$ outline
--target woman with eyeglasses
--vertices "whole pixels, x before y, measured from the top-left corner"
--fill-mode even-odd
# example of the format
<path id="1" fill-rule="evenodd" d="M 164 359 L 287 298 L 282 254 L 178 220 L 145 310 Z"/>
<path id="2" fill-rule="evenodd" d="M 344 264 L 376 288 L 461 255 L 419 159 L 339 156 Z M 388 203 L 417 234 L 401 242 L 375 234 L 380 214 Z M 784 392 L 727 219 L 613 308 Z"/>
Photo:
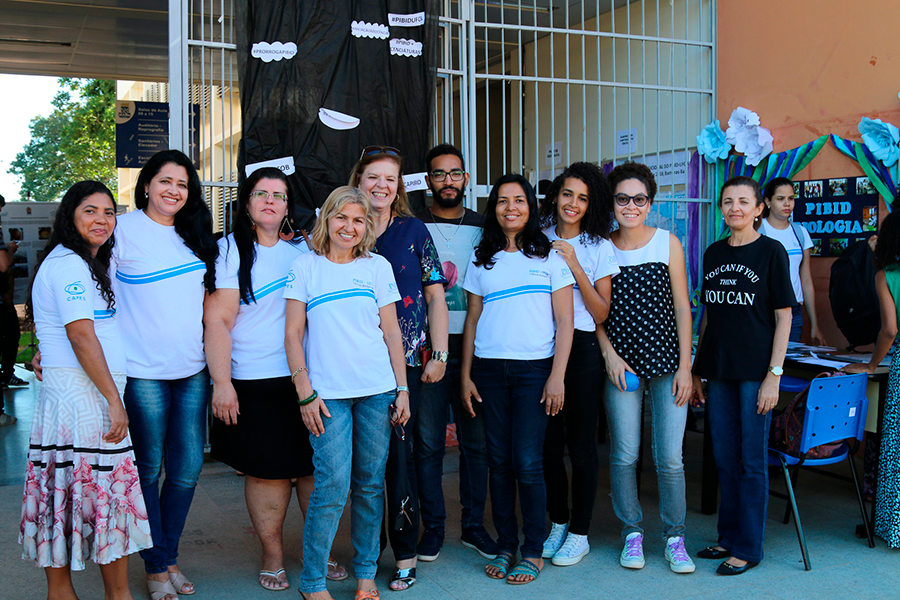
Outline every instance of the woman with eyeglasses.
<path id="1" fill-rule="evenodd" d="M 463 405 L 470 415 L 482 411 L 487 444 L 491 501 L 499 551 L 486 567 L 486 575 L 493 579 L 506 579 L 508 584 L 519 585 L 533 582 L 544 566 L 543 553 L 547 499 L 542 463 L 547 422 L 563 408 L 565 392 L 564 378 L 573 340 L 573 274 L 561 255 L 551 251 L 551 243 L 541 229 L 538 203 L 532 186 L 519 174 L 507 174 L 495 181 L 485 209 L 484 234 L 471 259 L 463 288 L 467 291 L 468 310 L 464 328 L 461 383 Z M 519 547 L 516 507 L 517 492 L 523 523 L 524 542 L 521 548 L 522 561 L 510 569 Z"/>
<path id="2" fill-rule="evenodd" d="M 397 149 L 385 146 L 366 147 L 351 172 L 349 185 L 366 193 L 371 205 L 376 237 L 374 251 L 388 260 L 393 270 L 401 300 L 397 306 L 398 319 L 401 327 L 410 393 L 410 422 L 405 441 L 392 436 L 387 471 L 388 508 L 387 519 L 388 537 L 395 556 L 396 566 L 390 586 L 393 591 L 405 590 L 415 583 L 417 558 L 427 561 L 435 560 L 441 548 L 428 554 L 417 552 L 419 523 L 415 471 L 413 460 L 413 426 L 422 382 L 432 383 L 440 380 L 445 372 L 448 355 L 448 311 L 443 286 L 447 281 L 443 274 L 439 257 L 431 236 L 424 224 L 412 214 L 402 177 L 403 161 Z M 395 526 L 394 519 L 405 507 L 409 518 Z M 424 535 L 421 547 L 435 546 Z"/>
<path id="3" fill-rule="evenodd" d="M 205 349 L 213 385 L 212 457 L 244 474 L 245 499 L 252 523 L 263 549 L 259 583 L 265 589 L 276 591 L 289 588 L 283 561 L 283 525 L 292 493 L 292 479 L 296 479 L 296 492 L 301 511 L 305 514 L 313 486 L 312 450 L 308 437 L 295 435 L 303 425 L 296 391 L 292 383 L 283 344 L 271 344 L 283 335 L 285 327 L 285 301 L 282 295 L 292 261 L 309 250 L 303 238 L 297 239 L 290 219 L 294 204 L 285 175 L 279 169 L 265 168 L 254 171 L 240 186 L 234 232 L 221 240 L 215 292 L 207 296 L 204 308 Z M 346 579 L 346 571 L 335 565 L 332 579 Z"/>
<path id="4" fill-rule="evenodd" d="M 573 291 L 575 328 L 572 349 L 566 371 L 566 401 L 564 409 L 549 420 L 544 449 L 543 468 L 547 491 L 548 511 L 552 527 L 543 546 L 543 558 L 551 558 L 554 565 L 569 566 L 579 563 L 590 550 L 587 536 L 593 512 L 599 474 L 596 437 L 601 404 L 602 362 L 595 324 L 604 322 L 609 312 L 612 278 L 619 270 L 609 236 L 612 193 L 607 180 L 598 167 L 580 161 L 568 167 L 553 181 L 541 205 L 541 215 L 547 236 L 556 252 L 564 258 L 576 281 Z M 572 467 L 572 507 L 570 512 L 568 501 L 569 484 L 564 458 L 567 446 Z"/>
<path id="5" fill-rule="evenodd" d="M 353 566 L 357 581 L 356 600 L 378 599 L 375 578 L 379 553 L 379 533 L 383 515 L 385 469 L 391 435 L 391 418 L 401 427 L 409 421 L 409 390 L 396 304 L 400 298 L 390 264 L 382 257 L 371 253 L 375 243 L 374 218 L 367 196 L 357 189 L 345 186 L 332 191 L 322 208 L 311 237 L 314 252 L 304 254 L 293 261 L 285 284 L 286 316 L 284 337 L 290 375 L 313 451 L 315 483 L 304 523 L 303 558 L 300 593 L 307 600 L 332 600 L 326 588 L 329 553 L 349 491 L 352 502 L 351 536 L 355 552 Z"/>
<path id="6" fill-rule="evenodd" d="M 610 437 L 610 480 L 614 512 L 623 524 L 624 545 L 619 561 L 624 568 L 641 569 L 644 565 L 642 512 L 637 490 L 636 468 L 642 436 L 642 399 L 647 391 L 652 415 L 652 447 L 658 482 L 665 557 L 674 573 L 692 573 L 695 567 L 684 546 L 686 506 L 682 449 L 689 401 L 693 391 L 691 371 L 692 319 L 688 297 L 688 283 L 683 249 L 677 237 L 667 231 L 648 226 L 646 222 L 657 188 L 653 173 L 641 163 L 627 162 L 614 168 L 609 176 L 614 195 L 614 215 L 619 227 L 610 236 L 621 273 L 613 278 L 611 307 L 608 318 L 598 332 L 608 379 L 605 388 L 606 406 Z M 640 380 L 628 385 L 625 373 Z"/>

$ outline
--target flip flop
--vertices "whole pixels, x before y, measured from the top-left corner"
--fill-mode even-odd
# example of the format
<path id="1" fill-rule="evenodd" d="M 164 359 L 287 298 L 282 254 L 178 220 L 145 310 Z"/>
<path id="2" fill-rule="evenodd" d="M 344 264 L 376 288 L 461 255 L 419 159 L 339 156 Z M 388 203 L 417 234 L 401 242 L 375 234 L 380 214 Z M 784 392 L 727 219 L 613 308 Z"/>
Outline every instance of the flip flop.
<path id="1" fill-rule="evenodd" d="M 285 587 L 278 588 L 276 587 L 268 587 L 262 583 L 262 577 L 271 577 L 276 580 L 276 583 L 278 583 L 278 577 L 286 572 L 283 568 L 277 571 L 260 570 L 259 574 L 259 580 L 260 586 L 269 591 L 284 591 L 290 588 L 290 584 L 286 582 Z"/>
<path id="2" fill-rule="evenodd" d="M 390 591 L 405 591 L 412 587 L 416 582 L 416 567 L 410 567 L 412 568 L 401 569 L 399 568 L 395 569 L 390 581 L 391 584 L 398 582 L 405 583 L 407 587 L 401 588 L 396 588 L 389 586 Z"/>
<path id="3" fill-rule="evenodd" d="M 508 584 L 515 585 L 521 585 L 530 583 L 534 581 L 542 570 L 534 563 L 524 557 L 508 575 L 506 581 Z M 519 575 L 528 575 L 532 577 L 532 579 L 525 581 L 518 581 L 513 578 Z"/>
<path id="4" fill-rule="evenodd" d="M 336 559 L 330 558 L 327 562 L 327 572 L 326 579 L 333 581 L 341 581 L 346 580 L 349 576 L 349 574 L 344 566 L 340 565 Z"/>
<path id="5" fill-rule="evenodd" d="M 494 576 L 486 572 L 487 576 L 493 579 L 503 579 L 506 577 L 510 567 L 510 562 L 512 559 L 512 554 L 505 552 L 499 552 L 494 559 L 492 559 L 485 567 L 494 567 L 498 569 L 498 574 Z"/>
<path id="6" fill-rule="evenodd" d="M 193 583 L 191 582 L 180 572 L 168 572 L 169 581 L 175 589 L 178 594 L 187 596 L 188 595 L 192 595 L 196 593 L 196 589 Z M 185 586 L 190 586 L 190 591 L 185 592 L 183 590 Z"/>
<path id="7" fill-rule="evenodd" d="M 168 595 L 174 596 L 176 600 L 179 598 L 176 590 L 173 586 L 170 581 L 161 582 L 153 579 L 147 579 L 147 585 L 151 600 L 163 600 Z"/>

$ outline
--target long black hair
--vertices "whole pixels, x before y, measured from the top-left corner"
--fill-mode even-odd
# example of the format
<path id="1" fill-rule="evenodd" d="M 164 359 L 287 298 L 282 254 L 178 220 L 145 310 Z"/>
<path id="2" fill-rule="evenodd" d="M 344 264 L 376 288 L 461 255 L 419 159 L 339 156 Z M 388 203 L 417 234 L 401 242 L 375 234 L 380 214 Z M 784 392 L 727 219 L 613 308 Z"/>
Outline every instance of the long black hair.
<path id="1" fill-rule="evenodd" d="M 608 238 L 612 220 L 612 206 L 613 198 L 612 189 L 607 179 L 596 165 L 584 162 L 577 162 L 572 164 L 554 179 L 541 203 L 541 223 L 543 227 L 556 225 L 558 217 L 557 210 L 558 199 L 567 179 L 572 178 L 582 181 L 588 187 L 588 203 L 587 210 L 580 222 L 581 232 L 592 242 L 597 243 L 601 239 Z"/>
<path id="2" fill-rule="evenodd" d="M 510 173 L 502 176 L 494 182 L 484 213 L 484 225 L 482 238 L 475 250 L 476 259 L 475 266 L 483 266 L 490 270 L 494 264 L 494 255 L 507 247 L 507 238 L 500 225 L 496 213 L 500 187 L 506 184 L 513 183 L 520 185 L 524 191 L 529 209 L 528 220 L 524 229 L 517 234 L 515 239 L 517 247 L 528 257 L 546 258 L 549 254 L 552 245 L 541 230 L 539 208 L 534 188 L 521 174 Z"/>
<path id="3" fill-rule="evenodd" d="M 790 186 L 793 190 L 793 183 L 791 179 L 784 177 L 776 177 L 769 181 L 766 185 L 763 192 L 763 201 L 767 200 L 771 201 L 773 199 L 778 188 L 784 186 Z M 763 218 L 768 217 L 771 211 L 767 203 L 760 217 Z"/>
<path id="4" fill-rule="evenodd" d="M 252 287 L 251 271 L 257 255 L 255 242 L 258 241 L 253 222 L 248 212 L 249 196 L 259 181 L 265 179 L 282 181 L 285 185 L 287 192 L 287 216 L 293 215 L 294 200 L 286 175 L 277 168 L 267 167 L 253 171 L 240 186 L 238 196 L 238 205 L 233 229 L 234 241 L 238 251 L 239 258 L 238 279 L 240 298 L 246 304 L 256 300 Z"/>
<path id="5" fill-rule="evenodd" d="M 218 254 L 218 247 L 212 231 L 212 219 L 210 211 L 204 200 L 200 178 L 190 159 L 180 151 L 171 149 L 158 152 L 151 157 L 141 170 L 134 191 L 135 206 L 139 209 L 146 209 L 150 200 L 146 191 L 151 181 L 166 164 L 174 164 L 185 169 L 188 176 L 188 195 L 186 203 L 174 216 L 174 227 L 176 232 L 195 256 L 205 263 L 206 271 L 203 279 L 205 288 L 211 293 L 215 290 L 215 264 Z"/>
<path id="6" fill-rule="evenodd" d="M 874 255 L 876 268 L 880 270 L 893 264 L 900 262 L 900 216 L 896 209 L 900 204 L 895 200 L 894 205 L 895 209 L 882 221 L 880 229 L 878 233 Z M 900 200 L 900 192 L 896 198 Z"/>
<path id="7" fill-rule="evenodd" d="M 87 197 L 97 193 L 105 194 L 111 201 L 115 210 L 116 203 L 112 193 L 102 182 L 86 180 L 74 184 L 64 195 L 57 211 L 49 239 L 43 251 L 43 258 L 36 268 L 28 290 L 26 302 L 26 314 L 33 319 L 32 287 L 38 271 L 43 261 L 55 247 L 61 245 L 71 250 L 87 263 L 93 280 L 99 286 L 101 297 L 107 302 L 107 309 L 112 310 L 116 304 L 109 274 L 110 260 L 115 242 L 113 232 L 94 256 L 88 243 L 77 230 L 75 223 L 75 211 Z"/>

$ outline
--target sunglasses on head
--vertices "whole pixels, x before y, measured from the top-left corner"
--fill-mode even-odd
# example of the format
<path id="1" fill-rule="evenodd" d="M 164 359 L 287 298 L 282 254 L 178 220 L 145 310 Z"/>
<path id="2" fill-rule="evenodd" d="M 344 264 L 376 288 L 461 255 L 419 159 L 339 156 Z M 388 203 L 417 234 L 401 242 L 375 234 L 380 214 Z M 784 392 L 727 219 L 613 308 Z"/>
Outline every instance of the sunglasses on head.
<path id="1" fill-rule="evenodd" d="M 634 202 L 635 206 L 640 207 L 647 205 L 650 200 L 648 196 L 644 194 L 639 194 L 632 196 L 623 193 L 615 194 L 615 201 L 618 206 L 625 207 L 632 201 Z"/>
<path id="2" fill-rule="evenodd" d="M 362 151 L 360 158 L 361 159 L 367 156 L 377 155 L 382 153 L 399 157 L 400 155 L 400 151 L 394 147 L 386 146 L 367 146 Z"/>

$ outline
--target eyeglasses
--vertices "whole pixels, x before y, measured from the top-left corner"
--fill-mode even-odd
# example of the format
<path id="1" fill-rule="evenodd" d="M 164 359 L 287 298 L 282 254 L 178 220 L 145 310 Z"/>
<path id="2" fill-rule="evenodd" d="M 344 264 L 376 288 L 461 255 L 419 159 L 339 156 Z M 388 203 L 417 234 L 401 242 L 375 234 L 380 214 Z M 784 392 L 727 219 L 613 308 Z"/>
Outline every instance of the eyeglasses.
<path id="1" fill-rule="evenodd" d="M 401 152 L 396 148 L 388 146 L 367 146 L 361 151 L 360 160 L 365 157 L 375 155 L 382 153 L 399 157 Z"/>
<path id="2" fill-rule="evenodd" d="M 449 176 L 452 181 L 462 181 L 465 176 L 465 171 L 457 169 L 453 169 L 449 173 L 441 170 L 435 170 L 429 174 L 431 179 L 436 182 L 443 182 L 449 174 Z"/>
<path id="3" fill-rule="evenodd" d="M 399 415 L 395 406 L 393 404 L 389 406 L 389 417 L 393 427 L 394 432 L 401 441 L 405 441 L 406 437 L 404 426 L 400 424 L 399 419 Z"/>
<path id="4" fill-rule="evenodd" d="M 256 190 L 251 192 L 249 196 L 251 200 L 258 200 L 263 201 L 267 200 L 269 196 L 279 201 L 286 202 L 288 197 L 286 193 L 274 192 L 274 193 L 262 190 Z"/>
<path id="5" fill-rule="evenodd" d="M 622 193 L 615 195 L 615 201 L 618 206 L 625 207 L 632 201 L 634 202 L 635 206 L 640 207 L 647 205 L 650 200 L 648 196 L 644 194 L 639 194 L 632 196 Z"/>

